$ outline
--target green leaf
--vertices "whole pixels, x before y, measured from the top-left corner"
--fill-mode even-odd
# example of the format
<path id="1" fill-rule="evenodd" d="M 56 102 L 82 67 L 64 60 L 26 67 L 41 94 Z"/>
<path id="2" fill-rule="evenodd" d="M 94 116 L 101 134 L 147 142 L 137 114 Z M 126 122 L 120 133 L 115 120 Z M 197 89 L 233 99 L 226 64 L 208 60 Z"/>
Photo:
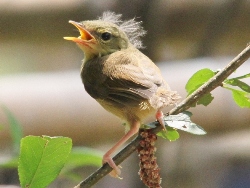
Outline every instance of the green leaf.
<path id="1" fill-rule="evenodd" d="M 241 76 L 233 78 L 234 79 L 239 79 L 237 80 L 246 78 L 250 77 L 250 73 L 247 74 L 242 76 Z"/>
<path id="2" fill-rule="evenodd" d="M 189 95 L 196 90 L 202 85 L 215 75 L 215 72 L 210 69 L 206 68 L 204 69 L 202 69 L 198 71 L 194 74 L 193 75 L 188 81 L 185 87 L 186 90 L 188 94 Z"/>
<path id="3" fill-rule="evenodd" d="M 20 141 L 23 136 L 22 128 L 20 124 L 12 113 L 8 108 L 3 105 L 2 104 L 2 108 L 8 119 L 9 125 L 10 127 L 10 131 L 12 139 L 14 152 L 18 153 L 20 145 Z"/>
<path id="4" fill-rule="evenodd" d="M 232 89 L 234 101 L 236 102 L 236 104 L 243 108 L 245 107 L 250 108 L 250 94 L 246 92 L 243 91 L 233 90 Z"/>
<path id="5" fill-rule="evenodd" d="M 185 111 L 176 115 L 172 115 L 164 116 L 164 120 L 167 131 L 162 131 L 158 133 L 157 134 L 157 135 L 166 139 L 173 140 L 175 140 L 179 138 L 179 134 L 178 133 L 176 130 L 177 129 L 194 134 L 198 135 L 202 135 L 206 134 L 206 132 L 203 128 L 196 124 L 192 122 L 190 118 L 192 115 L 192 113 L 188 111 Z M 157 121 L 155 122 L 153 122 L 143 126 L 145 127 L 143 128 L 155 128 L 157 124 L 160 124 Z"/>
<path id="6" fill-rule="evenodd" d="M 19 161 L 18 170 L 20 182 L 22 187 L 29 188 L 43 188 L 50 184 L 57 176 L 66 162 L 72 146 L 72 139 L 65 137 L 51 137 L 45 136 L 41 137 L 35 136 L 27 136 L 21 140 L 21 144 Z"/>
<path id="7" fill-rule="evenodd" d="M 233 98 L 237 105 L 243 108 L 246 107 L 246 108 L 250 108 L 250 94 L 244 91 L 236 90 L 232 88 L 226 88 L 232 91 Z"/>
<path id="8" fill-rule="evenodd" d="M 203 96 L 197 101 L 197 105 L 201 104 L 205 106 L 209 105 L 212 101 L 214 98 L 211 94 L 212 93 L 207 93 L 209 94 L 206 94 Z"/>
<path id="9" fill-rule="evenodd" d="M 233 79 L 228 79 L 224 81 L 224 83 L 234 86 L 236 86 L 243 90 L 244 91 L 250 93 L 250 86 L 244 82 L 239 80 L 236 78 L 231 78 Z"/>
<path id="10" fill-rule="evenodd" d="M 206 134 L 206 132 L 203 128 L 196 124 L 192 122 L 190 118 L 192 115 L 192 113 L 188 111 L 185 111 L 185 112 L 177 114 L 178 115 L 172 115 L 166 116 L 165 115 L 164 120 L 167 125 L 167 126 L 184 131 L 194 134 L 198 135 L 202 135 Z"/>
<path id="11" fill-rule="evenodd" d="M 189 79 L 185 87 L 186 90 L 189 96 L 192 93 L 205 83 L 211 78 L 215 75 L 215 72 L 210 69 L 206 68 L 198 71 Z M 211 103 L 214 98 L 214 96 L 213 98 L 210 92 L 209 94 L 207 94 L 197 101 L 198 106 L 200 104 L 206 106 Z M 193 104 L 192 107 L 195 107 L 196 105 L 197 104 Z"/>
<path id="12" fill-rule="evenodd" d="M 166 127 L 167 131 L 163 130 L 157 133 L 157 135 L 165 139 L 168 139 L 170 141 L 174 141 L 178 139 L 179 137 L 179 133 L 174 129 L 170 127 Z"/>

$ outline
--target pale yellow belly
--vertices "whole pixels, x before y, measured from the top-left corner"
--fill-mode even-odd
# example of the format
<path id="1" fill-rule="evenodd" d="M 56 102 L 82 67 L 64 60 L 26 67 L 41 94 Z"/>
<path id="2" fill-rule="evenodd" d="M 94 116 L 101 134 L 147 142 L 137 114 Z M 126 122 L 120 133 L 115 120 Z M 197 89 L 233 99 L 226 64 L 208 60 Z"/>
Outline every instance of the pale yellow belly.
<path id="1" fill-rule="evenodd" d="M 137 106 L 132 106 L 134 107 L 128 106 L 116 106 L 104 100 L 97 99 L 97 101 L 103 108 L 117 116 L 126 122 L 126 123 L 130 124 L 135 121 L 138 121 L 142 123 L 144 119 L 153 114 L 156 113 L 157 110 L 152 107 L 148 101 L 144 101 L 142 102 Z"/>

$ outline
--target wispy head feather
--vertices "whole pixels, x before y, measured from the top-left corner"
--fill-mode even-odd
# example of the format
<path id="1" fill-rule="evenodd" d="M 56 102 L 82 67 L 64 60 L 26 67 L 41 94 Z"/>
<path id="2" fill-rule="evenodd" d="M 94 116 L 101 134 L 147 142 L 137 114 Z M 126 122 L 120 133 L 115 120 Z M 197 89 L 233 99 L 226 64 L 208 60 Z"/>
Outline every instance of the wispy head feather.
<path id="1" fill-rule="evenodd" d="M 107 11 L 103 13 L 103 15 L 98 19 L 106 22 L 110 22 L 117 25 L 127 36 L 130 42 L 137 48 L 143 48 L 143 43 L 142 45 L 141 37 L 145 35 L 146 33 L 146 32 L 141 25 L 142 24 L 141 20 L 140 22 L 135 21 L 135 18 L 126 21 L 122 21 L 121 19 L 122 15 L 120 14 L 116 14 L 113 12 Z"/>

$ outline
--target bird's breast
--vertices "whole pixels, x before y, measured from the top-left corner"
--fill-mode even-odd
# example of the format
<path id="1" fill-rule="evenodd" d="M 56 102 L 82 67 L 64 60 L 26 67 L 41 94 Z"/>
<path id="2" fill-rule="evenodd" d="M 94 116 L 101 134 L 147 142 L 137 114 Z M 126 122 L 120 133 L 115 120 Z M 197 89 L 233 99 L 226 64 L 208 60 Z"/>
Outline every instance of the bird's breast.
<path id="1" fill-rule="evenodd" d="M 82 81 L 84 85 L 86 92 L 92 97 L 96 99 L 103 99 L 107 94 L 107 89 L 104 84 L 103 84 L 106 78 L 102 71 L 102 64 L 99 63 L 97 59 L 96 61 L 95 59 L 93 60 L 86 62 L 82 65 L 81 74 Z"/>

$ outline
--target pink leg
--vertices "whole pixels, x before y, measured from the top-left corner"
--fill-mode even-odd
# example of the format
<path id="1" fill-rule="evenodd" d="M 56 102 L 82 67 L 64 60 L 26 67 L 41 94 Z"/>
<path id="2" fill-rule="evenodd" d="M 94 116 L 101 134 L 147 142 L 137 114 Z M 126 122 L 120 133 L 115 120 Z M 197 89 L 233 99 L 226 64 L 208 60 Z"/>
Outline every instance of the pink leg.
<path id="1" fill-rule="evenodd" d="M 164 115 L 162 111 L 160 110 L 159 109 L 156 113 L 156 118 L 158 122 L 159 122 L 162 127 L 163 130 L 166 130 L 164 119 L 163 120 Z"/>
<path id="2" fill-rule="evenodd" d="M 116 165 L 111 157 L 112 154 L 122 145 L 131 137 L 138 132 L 138 131 L 140 127 L 140 122 L 136 121 L 131 125 L 131 126 L 130 130 L 114 145 L 111 149 L 104 154 L 102 162 L 104 164 L 106 161 L 113 169 L 113 171 L 109 174 L 113 177 L 119 178 L 119 176 L 121 173 L 121 172 L 118 166 Z"/>

